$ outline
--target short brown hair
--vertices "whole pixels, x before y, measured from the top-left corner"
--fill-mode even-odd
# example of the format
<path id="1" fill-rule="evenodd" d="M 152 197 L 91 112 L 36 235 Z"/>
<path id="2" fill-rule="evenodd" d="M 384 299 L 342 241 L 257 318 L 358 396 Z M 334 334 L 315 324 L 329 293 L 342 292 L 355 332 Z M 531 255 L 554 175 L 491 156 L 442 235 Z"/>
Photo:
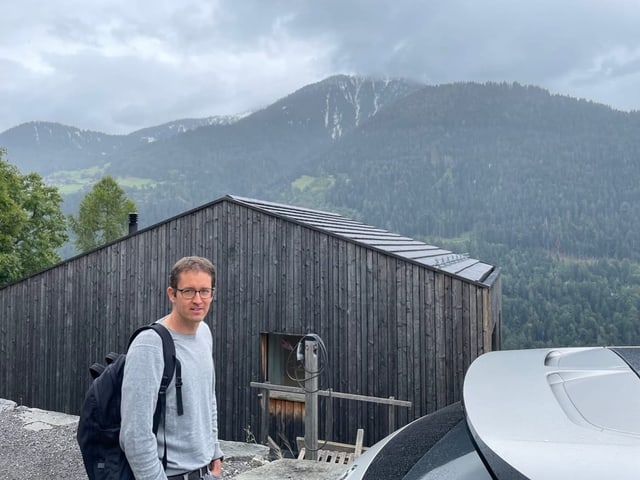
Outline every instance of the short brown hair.
<path id="1" fill-rule="evenodd" d="M 177 289 L 180 274 L 186 271 L 200 271 L 209 274 L 212 282 L 211 287 L 215 289 L 216 279 L 216 273 L 215 268 L 211 261 L 203 257 L 195 256 L 188 256 L 182 258 L 175 263 L 170 273 L 169 284 L 172 289 Z"/>

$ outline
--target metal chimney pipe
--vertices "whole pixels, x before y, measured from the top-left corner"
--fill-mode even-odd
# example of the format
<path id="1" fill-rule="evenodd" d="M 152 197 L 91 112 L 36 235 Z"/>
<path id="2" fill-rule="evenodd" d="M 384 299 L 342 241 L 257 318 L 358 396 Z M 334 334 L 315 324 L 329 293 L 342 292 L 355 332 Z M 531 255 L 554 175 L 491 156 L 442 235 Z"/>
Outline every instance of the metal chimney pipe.
<path id="1" fill-rule="evenodd" d="M 134 234 L 137 230 L 138 225 L 137 224 L 138 214 L 134 212 L 130 213 L 129 214 L 129 234 Z"/>

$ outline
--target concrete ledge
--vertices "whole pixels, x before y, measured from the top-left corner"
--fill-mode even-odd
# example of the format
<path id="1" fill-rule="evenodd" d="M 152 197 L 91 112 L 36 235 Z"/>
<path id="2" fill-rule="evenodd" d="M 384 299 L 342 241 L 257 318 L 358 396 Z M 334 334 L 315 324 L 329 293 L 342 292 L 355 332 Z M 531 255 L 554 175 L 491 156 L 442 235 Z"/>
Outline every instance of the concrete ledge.
<path id="1" fill-rule="evenodd" d="M 16 402 L 9 400 L 0 398 L 0 412 L 14 410 L 17 405 Z"/>
<path id="2" fill-rule="evenodd" d="M 256 444 L 230 441 L 220 440 L 220 446 L 225 456 L 225 460 L 233 459 L 236 460 L 251 460 L 253 459 L 266 462 L 269 456 L 270 450 L 268 446 Z"/>
<path id="3" fill-rule="evenodd" d="M 236 477 L 236 480 L 263 480 L 267 479 L 292 480 L 336 480 L 348 469 L 348 465 L 340 464 L 326 463 L 308 460 L 286 459 L 279 459 L 263 466 L 241 474 Z"/>
<path id="4" fill-rule="evenodd" d="M 15 408 L 15 410 L 24 424 L 24 428 L 28 430 L 38 431 L 52 428 L 56 426 L 70 425 L 78 422 L 79 417 L 62 413 L 47 411 L 35 408 L 29 408 L 22 406 Z"/>

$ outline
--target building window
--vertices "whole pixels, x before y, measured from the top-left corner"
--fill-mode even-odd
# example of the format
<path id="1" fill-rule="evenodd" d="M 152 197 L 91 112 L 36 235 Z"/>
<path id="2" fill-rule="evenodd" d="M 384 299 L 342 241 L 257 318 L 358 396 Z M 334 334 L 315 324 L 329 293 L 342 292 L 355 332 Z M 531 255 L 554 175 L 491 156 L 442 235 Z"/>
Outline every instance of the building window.
<path id="1" fill-rule="evenodd" d="M 261 368 L 264 380 L 269 383 L 296 387 L 303 386 L 305 377 L 304 362 L 298 360 L 298 347 L 302 355 L 304 351 L 304 335 L 276 333 L 261 333 Z M 271 391 L 270 397 L 299 401 L 304 401 L 304 394 Z"/>

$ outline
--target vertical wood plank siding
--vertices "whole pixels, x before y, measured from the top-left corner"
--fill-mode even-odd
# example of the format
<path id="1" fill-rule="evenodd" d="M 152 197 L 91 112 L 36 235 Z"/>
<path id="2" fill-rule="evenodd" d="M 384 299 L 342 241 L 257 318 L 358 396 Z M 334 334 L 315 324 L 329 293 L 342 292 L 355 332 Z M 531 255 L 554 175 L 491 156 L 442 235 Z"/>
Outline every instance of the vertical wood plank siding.
<path id="1" fill-rule="evenodd" d="M 499 274 L 491 285 L 469 282 L 416 263 L 224 198 L 34 275 L 0 290 L 0 396 L 34 407 L 78 414 L 89 380 L 88 366 L 110 351 L 124 351 L 131 331 L 166 314 L 171 309 L 165 293 L 171 265 L 183 255 L 200 255 L 210 258 L 217 267 L 217 291 L 207 323 L 213 328 L 221 438 L 244 441 L 249 430 L 259 438 L 260 414 L 258 391 L 249 387 L 250 381 L 265 381 L 261 365 L 260 332 L 299 334 L 316 333 L 325 341 L 330 361 L 320 380 L 320 387 L 342 392 L 410 400 L 413 408 L 396 410 L 398 426 L 459 399 L 464 375 L 470 363 L 500 337 L 501 291 Z M 342 400 L 322 399 L 321 413 L 332 411 L 332 418 L 319 418 L 321 436 L 327 422 L 335 441 L 352 442 L 357 428 L 365 428 L 365 444 L 370 444 L 387 434 L 387 407 Z M 302 435 L 301 405 L 279 400 L 271 405 L 278 413 L 277 422 L 295 446 L 295 435 Z"/>

